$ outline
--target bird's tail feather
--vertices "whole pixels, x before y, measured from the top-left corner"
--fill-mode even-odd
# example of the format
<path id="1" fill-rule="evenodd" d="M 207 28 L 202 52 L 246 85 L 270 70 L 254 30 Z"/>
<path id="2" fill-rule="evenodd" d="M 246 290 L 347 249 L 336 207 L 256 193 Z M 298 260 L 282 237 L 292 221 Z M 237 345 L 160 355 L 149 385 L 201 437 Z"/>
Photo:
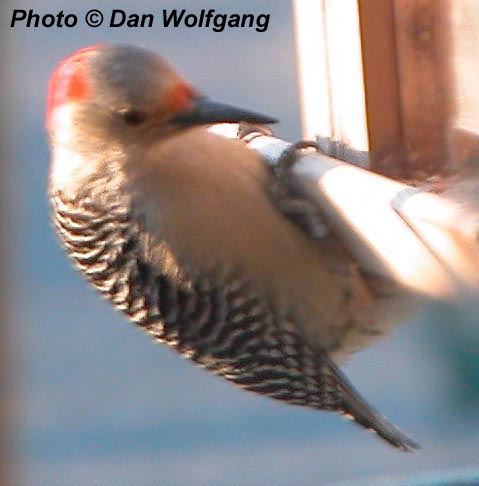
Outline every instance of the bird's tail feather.
<path id="1" fill-rule="evenodd" d="M 342 400 L 341 411 L 344 415 L 350 418 L 363 427 L 378 434 L 382 438 L 390 444 L 403 451 L 410 452 L 416 449 L 420 449 L 421 446 L 409 438 L 365 401 L 338 367 L 330 359 L 326 358 L 328 370 L 330 375 L 336 383 L 336 385 L 339 389 L 339 393 Z"/>

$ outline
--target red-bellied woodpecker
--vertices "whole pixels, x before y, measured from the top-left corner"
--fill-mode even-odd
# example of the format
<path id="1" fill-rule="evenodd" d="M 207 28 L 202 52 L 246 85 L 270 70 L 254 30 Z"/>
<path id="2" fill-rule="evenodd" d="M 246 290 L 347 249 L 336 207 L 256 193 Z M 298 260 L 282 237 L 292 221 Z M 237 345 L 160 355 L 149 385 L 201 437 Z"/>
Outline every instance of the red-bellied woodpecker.
<path id="1" fill-rule="evenodd" d="M 402 450 L 418 447 L 366 403 L 334 364 L 384 331 L 377 296 L 332 236 L 314 239 L 282 213 L 269 194 L 273 176 L 259 156 L 241 144 L 210 133 L 203 125 L 216 122 L 247 122 L 265 124 L 274 120 L 251 112 L 212 102 L 199 94 L 159 57 L 139 47 L 106 45 L 83 49 L 66 58 L 56 69 L 50 81 L 47 113 L 52 155 L 49 192 L 57 230 L 70 256 L 89 281 L 110 301 L 140 327 L 200 365 L 246 389 L 290 403 L 343 413 Z"/>

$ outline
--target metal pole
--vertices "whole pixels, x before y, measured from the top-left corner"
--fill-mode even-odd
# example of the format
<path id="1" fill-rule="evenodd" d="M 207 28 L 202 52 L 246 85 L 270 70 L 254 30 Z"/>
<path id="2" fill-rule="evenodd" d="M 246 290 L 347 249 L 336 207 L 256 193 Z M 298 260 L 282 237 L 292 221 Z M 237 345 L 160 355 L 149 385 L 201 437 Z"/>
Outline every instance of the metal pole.
<path id="1" fill-rule="evenodd" d="M 363 270 L 390 279 L 415 292 L 432 298 L 443 299 L 460 298 L 466 292 L 479 290 L 479 273 L 477 267 L 479 260 L 479 210 L 462 206 L 451 200 L 418 189 L 317 152 L 304 151 L 299 157 L 292 173 L 297 190 L 317 204 L 329 227 Z M 282 153 L 291 144 L 277 138 L 259 132 L 248 135 L 245 141 L 248 147 L 260 153 L 269 164 L 276 164 Z M 221 124 L 211 127 L 211 131 L 233 139 L 238 137 L 238 125 Z"/>

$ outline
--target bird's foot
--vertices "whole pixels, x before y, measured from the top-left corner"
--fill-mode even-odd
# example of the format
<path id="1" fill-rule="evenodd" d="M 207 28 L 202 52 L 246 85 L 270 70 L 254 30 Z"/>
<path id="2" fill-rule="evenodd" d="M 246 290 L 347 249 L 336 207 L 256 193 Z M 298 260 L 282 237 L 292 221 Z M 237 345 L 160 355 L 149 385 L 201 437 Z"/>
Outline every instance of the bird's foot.
<path id="1" fill-rule="evenodd" d="M 285 150 L 280 157 L 277 164 L 273 169 L 273 178 L 270 190 L 271 198 L 279 210 L 287 217 L 300 227 L 313 238 L 318 239 L 323 238 L 329 233 L 329 229 L 325 223 L 318 207 L 314 202 L 298 194 L 292 184 L 292 169 L 299 158 L 299 153 L 305 149 L 313 149 L 320 151 L 318 144 L 313 141 L 302 140 L 292 145 Z"/>

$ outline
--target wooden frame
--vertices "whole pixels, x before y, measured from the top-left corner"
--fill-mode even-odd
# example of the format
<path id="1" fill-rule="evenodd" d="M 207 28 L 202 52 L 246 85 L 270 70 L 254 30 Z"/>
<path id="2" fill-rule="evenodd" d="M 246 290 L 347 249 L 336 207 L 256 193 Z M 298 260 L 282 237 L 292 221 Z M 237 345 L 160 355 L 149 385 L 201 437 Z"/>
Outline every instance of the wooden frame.
<path id="1" fill-rule="evenodd" d="M 421 182 L 433 175 L 454 172 L 479 150 L 479 97 L 472 79 L 479 70 L 479 57 L 476 53 L 479 42 L 479 3 L 475 0 L 340 0 L 295 0 L 294 6 L 298 53 L 298 64 L 303 116 L 303 133 L 306 138 L 318 138 L 333 156 L 354 162 L 365 159 L 370 169 L 392 177 Z M 321 74 L 321 83 L 305 79 L 315 70 Z M 343 152 L 333 149 L 338 146 L 343 147 Z"/>

